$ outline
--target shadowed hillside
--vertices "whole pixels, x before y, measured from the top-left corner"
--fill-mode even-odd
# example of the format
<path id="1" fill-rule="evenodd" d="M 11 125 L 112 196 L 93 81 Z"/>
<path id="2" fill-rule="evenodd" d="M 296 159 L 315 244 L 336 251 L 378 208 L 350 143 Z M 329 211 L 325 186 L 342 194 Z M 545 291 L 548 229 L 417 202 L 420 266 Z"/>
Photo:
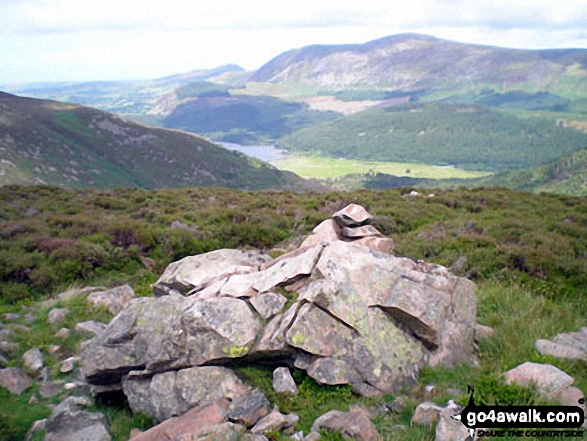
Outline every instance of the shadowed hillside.
<path id="1" fill-rule="evenodd" d="M 225 149 L 196 136 L 181 132 L 147 127 L 98 110 L 80 106 L 26 98 L 0 93 L 0 184 L 21 183 L 45 183 L 64 186 L 101 188 L 124 187 L 148 188 L 197 186 L 219 186 L 248 189 L 262 189 L 309 188 L 306 182 L 292 173 L 281 172 L 269 165 Z"/>

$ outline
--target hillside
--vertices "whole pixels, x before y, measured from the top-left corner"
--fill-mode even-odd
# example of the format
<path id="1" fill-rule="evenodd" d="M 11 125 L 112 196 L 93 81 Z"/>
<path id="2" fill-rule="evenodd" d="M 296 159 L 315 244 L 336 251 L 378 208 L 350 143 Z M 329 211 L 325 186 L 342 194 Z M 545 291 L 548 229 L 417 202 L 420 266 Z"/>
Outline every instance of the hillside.
<path id="1" fill-rule="evenodd" d="M 43 183 L 81 188 L 86 187 L 98 188 L 129 187 L 149 188 L 197 186 L 221 186 L 254 190 L 263 189 L 309 188 L 309 184 L 294 174 L 281 172 L 266 164 L 220 147 L 196 136 L 181 132 L 147 127 L 95 109 L 80 106 L 20 97 L 0 92 L 0 184 Z"/>
<path id="2" fill-rule="evenodd" d="M 529 92 L 547 91 L 566 97 L 587 97 L 587 50 L 581 49 L 549 50 L 520 50 L 459 43 L 423 35 L 405 34 L 390 36 L 363 44 L 341 45 L 316 45 L 288 51 L 276 57 L 257 70 L 250 78 L 251 82 L 298 83 L 332 91 L 348 89 L 371 89 L 405 91 L 450 90 L 480 90 L 490 88 L 498 92 L 517 90 Z"/>
<path id="3" fill-rule="evenodd" d="M 474 181 L 474 185 L 485 186 L 499 186 L 517 190 L 540 192 L 548 192 L 583 196 L 587 195 L 587 149 L 577 151 L 545 164 L 539 166 L 521 170 L 515 170 L 497 174 L 493 176 Z"/>
<path id="4" fill-rule="evenodd" d="M 268 96 L 253 96 L 242 94 L 232 94 L 227 85 L 201 81 L 186 84 L 161 98 L 149 112 L 155 123 L 168 128 L 175 128 L 204 135 L 214 140 L 247 144 L 271 143 L 278 138 L 301 128 L 336 119 L 340 114 L 333 112 L 323 112 L 309 109 L 308 105 L 297 102 L 290 102 Z"/>
<path id="5" fill-rule="evenodd" d="M 504 170 L 538 165 L 575 150 L 583 148 L 587 145 L 587 134 L 571 128 L 557 126 L 553 120 L 533 118 L 518 118 L 514 114 L 488 108 L 459 105 L 413 104 L 367 110 L 335 121 L 300 130 L 281 139 L 278 146 L 295 152 L 324 154 L 328 156 L 381 161 L 412 162 L 441 165 L 456 165 L 467 168 L 491 170 Z"/>

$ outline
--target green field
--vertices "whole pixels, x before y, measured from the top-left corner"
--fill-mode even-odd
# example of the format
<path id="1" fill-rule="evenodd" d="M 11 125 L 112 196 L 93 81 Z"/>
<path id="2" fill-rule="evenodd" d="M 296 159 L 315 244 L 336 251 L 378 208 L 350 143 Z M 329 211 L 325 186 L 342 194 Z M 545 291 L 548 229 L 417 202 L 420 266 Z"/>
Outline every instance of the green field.
<path id="1" fill-rule="evenodd" d="M 382 173 L 397 176 L 405 176 L 415 178 L 436 179 L 477 178 L 491 175 L 491 173 L 459 169 L 451 166 L 438 166 L 414 163 L 365 161 L 339 158 L 332 158 L 317 156 L 292 156 L 271 163 L 280 170 L 291 171 L 304 178 L 324 179 L 341 177 L 350 174 Z"/>

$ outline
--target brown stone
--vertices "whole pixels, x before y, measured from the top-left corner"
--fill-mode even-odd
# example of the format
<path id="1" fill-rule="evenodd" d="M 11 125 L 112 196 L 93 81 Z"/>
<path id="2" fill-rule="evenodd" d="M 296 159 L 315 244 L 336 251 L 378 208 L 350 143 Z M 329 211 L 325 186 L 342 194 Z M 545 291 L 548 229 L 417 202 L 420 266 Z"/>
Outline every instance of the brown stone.
<path id="1" fill-rule="evenodd" d="M 19 395 L 31 386 L 31 380 L 22 369 L 18 368 L 9 368 L 7 369 L 0 369 L 0 386 L 5 388 L 9 390 L 13 394 Z"/>
<path id="2" fill-rule="evenodd" d="M 193 435 L 206 434 L 215 426 L 225 422 L 229 406 L 229 401 L 222 399 L 214 401 L 192 409 L 180 417 L 171 418 L 133 438 L 133 441 L 155 441 L 174 440 L 183 435 L 189 434 Z"/>

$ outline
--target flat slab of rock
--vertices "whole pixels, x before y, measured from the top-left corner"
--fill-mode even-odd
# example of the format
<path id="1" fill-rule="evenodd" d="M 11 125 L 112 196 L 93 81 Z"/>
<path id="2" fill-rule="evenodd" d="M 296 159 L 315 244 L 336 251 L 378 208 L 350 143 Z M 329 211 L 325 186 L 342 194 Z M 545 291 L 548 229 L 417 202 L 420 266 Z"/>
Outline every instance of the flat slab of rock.
<path id="1" fill-rule="evenodd" d="M 262 264 L 270 261 L 272 257 L 258 251 L 244 251 L 228 249 L 222 249 L 199 255 L 190 256 L 169 265 L 163 274 L 153 285 L 153 293 L 159 296 L 168 294 L 173 291 L 183 294 L 193 291 L 198 291 L 205 288 L 214 281 L 236 274 L 242 274 L 257 271 Z"/>
<path id="2" fill-rule="evenodd" d="M 108 290 L 95 292 L 89 295 L 86 300 L 89 303 L 95 306 L 105 306 L 113 315 L 117 315 L 123 309 L 124 305 L 132 300 L 135 296 L 134 290 L 128 285 L 124 285 Z"/>
<path id="3" fill-rule="evenodd" d="M 22 369 L 18 368 L 8 368 L 6 369 L 0 369 L 0 387 L 4 387 L 14 394 L 19 395 L 31 386 L 31 380 L 28 376 Z"/>
<path id="4" fill-rule="evenodd" d="M 323 246 L 317 245 L 287 259 L 279 260 L 258 274 L 258 279 L 253 283 L 252 287 L 260 293 L 269 291 L 275 287 L 295 281 L 301 277 L 310 275 L 317 261 L 319 256 L 323 249 Z"/>
<path id="5" fill-rule="evenodd" d="M 564 372 L 552 365 L 527 362 L 508 371 L 504 374 L 507 384 L 515 383 L 522 386 L 529 387 L 533 384 L 535 384 L 540 394 L 549 398 L 555 395 L 573 384 L 574 379 Z"/>
<path id="6" fill-rule="evenodd" d="M 190 410 L 180 417 L 171 418 L 160 424 L 136 436 L 132 441 L 152 441 L 175 440 L 184 435 L 190 435 L 192 439 L 197 440 L 199 435 L 203 435 L 210 432 L 214 427 L 226 422 L 226 417 L 229 405 L 228 401 L 224 400 L 217 400 Z"/>
<path id="7" fill-rule="evenodd" d="M 587 360 L 587 327 L 583 327 L 580 331 L 576 332 L 559 334 L 550 340 L 537 340 L 535 346 L 538 352 L 543 355 L 549 355 L 558 358 L 577 360 Z"/>
<path id="8" fill-rule="evenodd" d="M 123 379 L 122 386 L 124 392 L 128 399 L 129 405 L 134 412 L 140 412 L 160 422 L 175 416 L 179 416 L 202 403 L 219 399 L 235 400 L 239 397 L 249 394 L 249 388 L 242 383 L 231 370 L 223 367 L 208 366 L 206 367 L 194 367 L 177 371 L 171 371 L 149 377 L 135 371 Z"/>
<path id="9" fill-rule="evenodd" d="M 358 239 L 366 237 L 384 237 L 384 235 L 372 225 L 367 225 L 359 227 L 341 227 L 340 237 L 348 239 Z"/>
<path id="10" fill-rule="evenodd" d="M 373 216 L 366 211 L 364 207 L 356 204 L 350 204 L 344 208 L 333 214 L 332 218 L 336 221 L 338 225 L 345 227 L 353 227 L 362 226 L 368 224 L 372 220 Z"/>
<path id="11" fill-rule="evenodd" d="M 548 340 L 540 339 L 536 341 L 535 346 L 536 350 L 542 355 L 546 355 L 558 358 L 576 360 L 587 360 L 587 353 L 575 347 L 556 343 Z"/>
<path id="12" fill-rule="evenodd" d="M 315 421 L 312 427 L 312 432 L 318 432 L 323 429 L 342 433 L 342 437 L 362 441 L 380 441 L 382 438 L 371 421 L 367 410 L 360 407 L 354 407 L 350 412 L 335 411 L 331 411 L 320 417 Z"/>

